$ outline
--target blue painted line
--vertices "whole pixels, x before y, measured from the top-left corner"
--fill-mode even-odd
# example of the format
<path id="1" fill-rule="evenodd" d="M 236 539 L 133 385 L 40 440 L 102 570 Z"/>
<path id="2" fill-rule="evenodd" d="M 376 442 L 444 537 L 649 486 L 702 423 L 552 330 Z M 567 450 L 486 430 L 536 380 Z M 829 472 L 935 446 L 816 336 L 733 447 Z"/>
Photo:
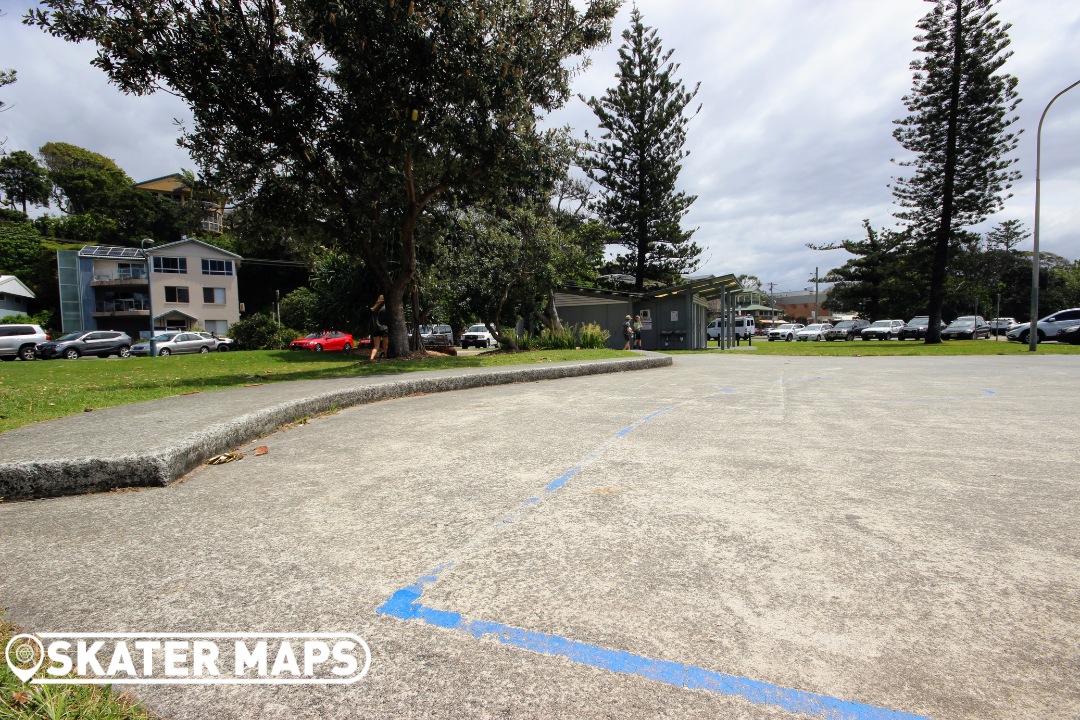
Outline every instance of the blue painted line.
<path id="1" fill-rule="evenodd" d="M 626 675 L 633 675 L 679 687 L 704 690 L 718 695 L 739 696 L 752 703 L 774 705 L 790 711 L 837 720 L 929 720 L 922 716 L 839 699 L 674 662 L 654 659 L 620 650 L 613 650 L 551 634 L 526 630 L 494 622 L 467 619 L 459 613 L 441 610 L 420 603 L 424 590 L 438 581 L 441 573 L 454 565 L 448 562 L 441 565 L 419 579 L 417 583 L 394 592 L 375 612 L 404 620 L 418 620 L 432 626 L 466 633 L 477 639 L 491 639 L 506 645 L 549 656 L 564 657 L 574 662 Z M 623 430 L 584 459 L 581 463 L 544 487 L 547 493 L 557 490 L 609 447 L 641 424 L 676 407 L 672 406 L 650 414 Z M 540 501 L 538 496 L 524 501 L 523 510 Z M 501 522 L 506 525 L 515 519 L 509 516 Z"/>
<path id="2" fill-rule="evenodd" d="M 580 465 L 569 470 L 561 476 L 550 482 L 544 489 L 545 492 L 553 492 L 559 489 L 566 484 L 567 481 L 577 474 L 581 472 L 582 468 Z"/>
<path id="3" fill-rule="evenodd" d="M 433 626 L 467 633 L 477 639 L 491 639 L 506 645 L 549 656 L 563 657 L 578 663 L 627 675 L 633 675 L 675 686 L 703 690 L 718 695 L 738 696 L 752 703 L 774 705 L 789 711 L 825 717 L 835 720 L 929 720 L 922 716 L 784 687 L 674 662 L 655 659 L 627 652 L 574 641 L 560 636 L 517 628 L 499 623 L 467 619 L 459 613 L 439 610 L 420 604 L 424 588 L 437 578 L 438 570 L 416 584 L 395 592 L 376 612 L 405 620 L 418 620 Z"/>
<path id="4" fill-rule="evenodd" d="M 997 393 L 994 391 L 989 389 L 981 388 L 979 389 L 983 392 L 988 396 L 995 396 Z"/>

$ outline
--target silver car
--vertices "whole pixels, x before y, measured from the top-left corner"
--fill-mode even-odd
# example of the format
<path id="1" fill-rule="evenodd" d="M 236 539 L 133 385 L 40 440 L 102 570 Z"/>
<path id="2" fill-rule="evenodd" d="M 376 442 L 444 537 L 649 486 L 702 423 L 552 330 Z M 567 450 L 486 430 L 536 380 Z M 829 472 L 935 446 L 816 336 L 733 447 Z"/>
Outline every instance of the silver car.
<path id="1" fill-rule="evenodd" d="M 208 353 L 215 350 L 216 344 L 212 338 L 206 338 L 195 332 L 165 332 L 153 338 L 156 354 L 160 356 L 166 356 L 174 354 L 197 353 Z M 131 347 L 131 355 L 142 356 L 151 354 L 149 341 L 144 341 Z"/>

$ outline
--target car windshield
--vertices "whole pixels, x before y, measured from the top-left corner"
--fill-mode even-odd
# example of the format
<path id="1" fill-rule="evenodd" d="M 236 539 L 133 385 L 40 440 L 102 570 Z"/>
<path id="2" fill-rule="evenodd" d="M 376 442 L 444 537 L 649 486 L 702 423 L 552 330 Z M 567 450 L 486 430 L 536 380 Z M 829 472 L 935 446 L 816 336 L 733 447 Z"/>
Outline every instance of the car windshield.
<path id="1" fill-rule="evenodd" d="M 812 324 L 804 328 L 803 332 L 810 331 L 818 331 L 825 327 L 823 324 Z"/>
<path id="2" fill-rule="evenodd" d="M 165 334 L 160 334 L 154 337 L 153 340 L 158 341 L 167 341 L 171 340 L 176 337 L 177 333 L 163 333 Z"/>
<path id="3" fill-rule="evenodd" d="M 312 333 L 307 335 L 302 339 L 313 339 L 322 338 L 326 334 L 321 332 Z"/>
<path id="4" fill-rule="evenodd" d="M 929 318 L 920 316 L 911 319 L 907 324 L 910 325 L 929 325 Z"/>
<path id="5" fill-rule="evenodd" d="M 853 326 L 855 321 L 842 321 L 834 325 L 835 329 L 845 329 Z"/>
<path id="6" fill-rule="evenodd" d="M 794 324 L 783 324 L 776 328 L 778 330 L 790 330 L 794 328 Z"/>
<path id="7" fill-rule="evenodd" d="M 968 319 L 957 319 L 950 324 L 950 327 L 969 327 L 974 325 L 974 320 Z"/>
<path id="8" fill-rule="evenodd" d="M 884 320 L 880 321 L 875 321 L 871 327 L 890 327 L 892 321 L 888 320 Z"/>
<path id="9" fill-rule="evenodd" d="M 68 333 L 56 339 L 55 342 L 61 342 L 74 340 L 82 336 L 85 332 L 80 331 Z"/>
<path id="10" fill-rule="evenodd" d="M 473 333 L 481 333 L 486 332 L 486 326 L 480 324 L 474 325 L 469 328 L 468 332 Z"/>

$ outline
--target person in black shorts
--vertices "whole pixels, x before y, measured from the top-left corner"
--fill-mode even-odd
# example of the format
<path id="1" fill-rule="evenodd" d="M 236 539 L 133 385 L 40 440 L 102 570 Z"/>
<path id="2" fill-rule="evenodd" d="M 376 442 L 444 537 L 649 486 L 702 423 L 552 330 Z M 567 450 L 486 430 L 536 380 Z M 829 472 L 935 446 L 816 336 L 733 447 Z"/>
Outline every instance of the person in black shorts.
<path id="1" fill-rule="evenodd" d="M 379 295 L 375 303 L 371 308 L 370 331 L 372 346 L 370 360 L 375 361 L 380 354 L 385 358 L 388 348 L 388 330 L 385 307 L 385 300 L 383 295 Z"/>

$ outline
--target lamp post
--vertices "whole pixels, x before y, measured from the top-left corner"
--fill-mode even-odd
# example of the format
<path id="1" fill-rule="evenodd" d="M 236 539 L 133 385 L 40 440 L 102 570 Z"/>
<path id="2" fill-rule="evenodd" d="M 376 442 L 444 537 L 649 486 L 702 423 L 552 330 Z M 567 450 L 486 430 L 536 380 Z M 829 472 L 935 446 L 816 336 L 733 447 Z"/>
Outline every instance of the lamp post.
<path id="1" fill-rule="evenodd" d="M 153 246 L 154 240 L 150 238 L 145 238 L 141 240 L 141 251 L 147 266 L 147 298 L 150 321 L 150 335 L 148 341 L 149 357 L 153 357 L 155 354 L 154 335 L 155 337 L 154 319 L 152 299 L 152 264 L 151 259 L 146 250 L 147 243 Z"/>
<path id="2" fill-rule="evenodd" d="M 1055 95 L 1047 105 L 1040 118 L 1037 133 L 1036 172 L 1035 183 L 1035 214 L 1033 234 L 1032 279 L 1029 335 L 1029 351 L 1035 352 L 1038 344 L 1037 326 L 1038 316 L 1038 290 L 1040 270 L 1039 253 L 1040 205 L 1041 138 L 1042 125 L 1048 111 L 1057 99 L 1070 90 L 1080 84 L 1078 80 Z"/>

